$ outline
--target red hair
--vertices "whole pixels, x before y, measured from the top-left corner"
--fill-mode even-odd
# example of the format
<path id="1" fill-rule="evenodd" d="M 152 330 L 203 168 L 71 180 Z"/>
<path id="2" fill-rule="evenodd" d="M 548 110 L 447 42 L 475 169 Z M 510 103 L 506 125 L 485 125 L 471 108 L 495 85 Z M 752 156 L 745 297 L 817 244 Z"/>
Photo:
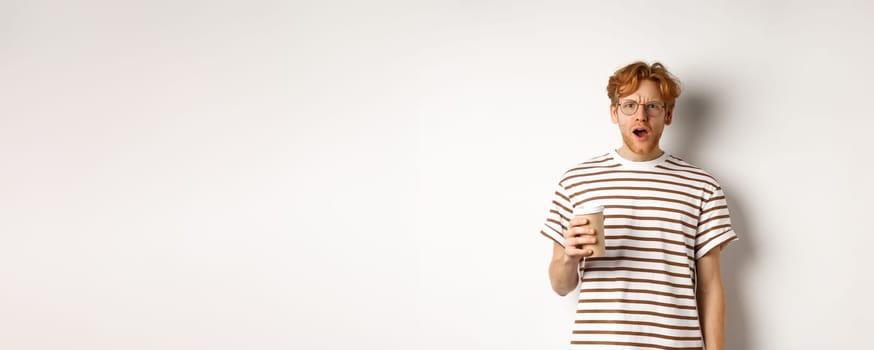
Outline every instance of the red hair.
<path id="1" fill-rule="evenodd" d="M 672 108 L 676 99 L 678 98 L 681 92 L 679 82 L 661 63 L 657 62 L 650 65 L 644 62 L 638 61 L 625 66 L 617 70 L 609 79 L 607 87 L 607 92 L 612 104 L 618 103 L 619 98 L 627 96 L 635 92 L 639 87 L 642 80 L 649 80 L 655 82 L 658 86 L 662 97 L 668 108 Z"/>

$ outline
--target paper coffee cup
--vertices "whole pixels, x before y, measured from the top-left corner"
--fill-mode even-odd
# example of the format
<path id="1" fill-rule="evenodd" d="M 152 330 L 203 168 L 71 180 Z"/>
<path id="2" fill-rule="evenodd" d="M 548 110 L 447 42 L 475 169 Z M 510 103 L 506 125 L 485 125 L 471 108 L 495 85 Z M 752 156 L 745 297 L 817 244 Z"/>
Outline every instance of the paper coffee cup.
<path id="1" fill-rule="evenodd" d="M 580 216 L 585 217 L 590 221 L 583 227 L 592 227 L 595 231 L 595 235 L 597 240 L 596 244 L 590 244 L 582 245 L 582 249 L 592 249 L 594 254 L 590 257 L 599 257 L 605 255 L 606 251 L 604 228 L 604 218 L 603 213 L 604 207 L 599 205 L 582 205 L 574 208 L 573 212 L 574 216 Z"/>

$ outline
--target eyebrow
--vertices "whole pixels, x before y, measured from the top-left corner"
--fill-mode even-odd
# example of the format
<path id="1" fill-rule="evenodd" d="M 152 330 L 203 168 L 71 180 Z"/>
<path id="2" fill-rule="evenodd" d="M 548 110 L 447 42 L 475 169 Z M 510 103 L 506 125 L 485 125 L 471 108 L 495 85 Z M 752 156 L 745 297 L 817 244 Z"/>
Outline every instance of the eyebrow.
<path id="1" fill-rule="evenodd" d="M 620 102 L 634 102 L 640 104 L 646 104 L 656 102 L 665 103 L 664 101 L 660 100 L 654 100 L 646 102 L 639 102 L 635 100 L 631 99 L 622 99 L 624 100 L 620 100 Z"/>

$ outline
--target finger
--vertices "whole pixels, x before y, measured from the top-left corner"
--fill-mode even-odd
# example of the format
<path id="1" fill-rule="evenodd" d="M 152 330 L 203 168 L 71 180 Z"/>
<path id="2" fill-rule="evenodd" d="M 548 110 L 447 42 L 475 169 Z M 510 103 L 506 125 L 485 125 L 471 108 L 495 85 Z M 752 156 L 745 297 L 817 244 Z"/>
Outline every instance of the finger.
<path id="1" fill-rule="evenodd" d="M 591 228 L 583 227 L 571 227 L 566 230 L 563 235 L 566 239 L 569 239 L 580 235 L 587 234 L 594 234 L 594 232 Z"/>
<path id="2" fill-rule="evenodd" d="M 577 245 L 585 245 L 596 244 L 597 242 L 597 237 L 590 235 L 585 235 L 578 237 L 574 238 L 576 242 Z"/>
<path id="3" fill-rule="evenodd" d="M 572 257 L 578 257 L 587 256 L 583 254 L 588 250 L 581 249 L 571 245 L 569 245 L 565 250 L 565 254 Z"/>
<path id="4" fill-rule="evenodd" d="M 571 246 L 567 246 L 569 247 L 565 249 L 565 251 L 568 256 L 577 257 L 587 257 L 593 255 L 593 250 L 589 248 L 582 248 Z"/>
<path id="5" fill-rule="evenodd" d="M 583 226 L 588 224 L 589 222 L 588 218 L 580 216 L 575 216 L 577 217 L 572 218 L 570 222 L 570 226 L 572 227 L 579 226 Z"/>
<path id="6" fill-rule="evenodd" d="M 574 228 L 574 232 L 578 235 L 595 235 L 596 233 L 595 229 L 591 227 L 587 226 L 585 227 L 578 227 Z"/>

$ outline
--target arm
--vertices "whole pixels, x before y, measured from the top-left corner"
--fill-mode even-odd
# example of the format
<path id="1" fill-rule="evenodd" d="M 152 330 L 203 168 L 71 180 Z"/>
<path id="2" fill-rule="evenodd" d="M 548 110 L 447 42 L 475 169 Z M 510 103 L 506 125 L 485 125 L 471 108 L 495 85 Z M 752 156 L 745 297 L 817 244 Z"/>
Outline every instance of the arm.
<path id="1" fill-rule="evenodd" d="M 549 268 L 549 275 L 553 290 L 558 294 L 564 296 L 571 292 L 578 285 L 579 279 L 579 274 L 578 270 L 580 261 L 584 256 L 590 256 L 594 252 L 590 249 L 578 249 L 577 246 L 583 244 L 594 244 L 596 240 L 593 229 L 588 227 L 581 227 L 589 222 L 587 219 L 582 217 L 576 217 L 570 221 L 570 228 L 564 232 L 565 245 L 563 248 L 558 242 L 554 243 L 553 255 Z"/>
<path id="2" fill-rule="evenodd" d="M 725 297 L 720 268 L 720 247 L 716 247 L 709 252 L 697 261 L 697 268 L 698 284 L 697 299 L 701 323 L 705 344 L 706 350 L 722 350 L 724 346 L 725 324 Z"/>
<path id="3" fill-rule="evenodd" d="M 559 295 L 564 296 L 571 292 L 578 284 L 579 279 L 578 270 L 580 260 L 572 258 L 565 254 L 565 248 L 554 242 L 554 250 L 551 262 L 549 266 L 549 275 L 553 290 Z"/>

